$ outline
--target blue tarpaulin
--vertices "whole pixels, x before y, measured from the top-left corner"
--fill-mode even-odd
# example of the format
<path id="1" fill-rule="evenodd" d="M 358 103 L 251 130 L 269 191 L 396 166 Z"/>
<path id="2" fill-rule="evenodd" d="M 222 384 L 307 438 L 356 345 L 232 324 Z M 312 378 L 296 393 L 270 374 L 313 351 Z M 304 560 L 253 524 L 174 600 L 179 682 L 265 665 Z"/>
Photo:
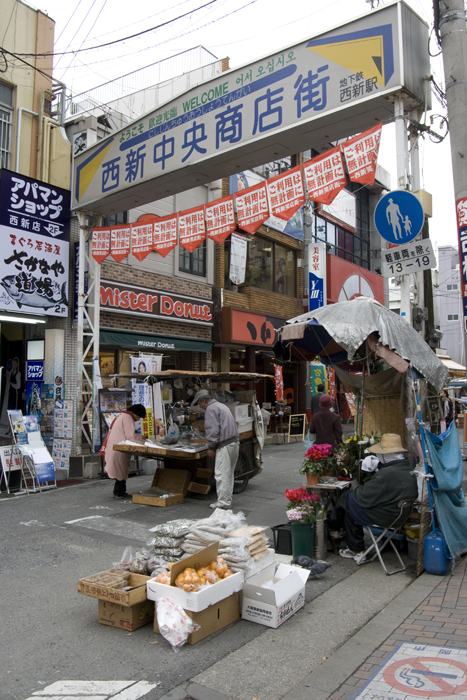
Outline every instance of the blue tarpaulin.
<path id="1" fill-rule="evenodd" d="M 467 504 L 461 487 L 463 474 L 463 462 L 455 422 L 452 422 L 448 429 L 438 437 L 422 427 L 429 453 L 431 470 L 434 476 L 430 481 L 432 490 L 436 515 L 451 555 L 454 558 L 467 552 Z"/>

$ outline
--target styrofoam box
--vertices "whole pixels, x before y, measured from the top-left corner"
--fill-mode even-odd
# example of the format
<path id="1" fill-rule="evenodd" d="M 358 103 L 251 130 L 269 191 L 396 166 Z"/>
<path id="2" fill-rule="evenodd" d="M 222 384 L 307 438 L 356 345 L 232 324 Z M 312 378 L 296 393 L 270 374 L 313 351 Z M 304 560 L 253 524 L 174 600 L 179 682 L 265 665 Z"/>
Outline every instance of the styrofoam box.
<path id="1" fill-rule="evenodd" d="M 261 559 L 253 563 L 249 568 L 245 570 L 244 574 L 245 580 L 246 580 L 257 574 L 267 567 L 273 567 L 272 572 L 269 577 L 270 579 L 274 575 L 275 567 L 275 549 L 268 549 L 268 554 Z"/>
<path id="2" fill-rule="evenodd" d="M 235 420 L 239 423 L 243 423 L 252 419 L 252 409 L 251 404 L 243 403 L 239 403 L 234 408 L 235 416 Z"/>
<path id="3" fill-rule="evenodd" d="M 244 421 L 240 422 L 237 422 L 237 428 L 239 433 L 241 434 L 245 432 L 247 432 L 253 429 L 253 420 L 251 419 L 249 420 Z"/>
<path id="4" fill-rule="evenodd" d="M 160 598 L 168 596 L 172 598 L 186 610 L 194 612 L 199 612 L 242 589 L 244 573 L 236 573 L 212 585 L 195 592 L 187 592 L 173 585 L 169 586 L 159 583 L 152 579 L 147 582 L 147 599 L 156 601 Z M 173 584 L 176 576 L 188 567 L 198 569 L 203 566 L 207 566 L 217 557 L 218 543 L 217 542 L 198 553 L 173 565 L 171 571 L 171 579 Z"/>
<path id="5" fill-rule="evenodd" d="M 270 566 L 247 580 L 243 586 L 242 618 L 260 624 L 273 628 L 277 628 L 305 604 L 305 585 L 310 572 L 298 567 L 279 564 L 272 579 Z"/>

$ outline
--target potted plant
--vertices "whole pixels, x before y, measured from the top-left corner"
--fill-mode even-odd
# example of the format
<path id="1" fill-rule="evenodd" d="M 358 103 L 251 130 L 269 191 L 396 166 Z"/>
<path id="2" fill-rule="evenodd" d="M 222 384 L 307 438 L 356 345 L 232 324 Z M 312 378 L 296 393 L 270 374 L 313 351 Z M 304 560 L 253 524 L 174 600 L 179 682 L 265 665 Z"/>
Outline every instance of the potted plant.
<path id="1" fill-rule="evenodd" d="M 306 474 L 308 485 L 316 485 L 324 471 L 333 472 L 335 465 L 335 461 L 332 455 L 332 446 L 329 444 L 313 444 L 307 451 L 304 456 L 305 458 L 299 470 L 299 474 Z"/>
<path id="2" fill-rule="evenodd" d="M 313 493 L 309 494 L 305 488 L 285 490 L 285 495 L 289 502 L 287 506 L 287 516 L 291 526 L 292 553 L 294 557 L 304 555 L 313 558 L 314 552 L 314 530 L 317 514 L 323 510 L 319 494 Z"/>

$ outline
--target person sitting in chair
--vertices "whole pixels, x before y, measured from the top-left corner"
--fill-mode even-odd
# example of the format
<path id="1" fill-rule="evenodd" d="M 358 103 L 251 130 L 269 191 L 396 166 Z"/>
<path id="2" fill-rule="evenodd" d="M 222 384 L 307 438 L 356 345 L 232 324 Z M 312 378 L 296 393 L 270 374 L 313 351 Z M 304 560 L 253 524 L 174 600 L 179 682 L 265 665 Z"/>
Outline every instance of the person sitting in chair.
<path id="1" fill-rule="evenodd" d="M 332 511 L 327 514 L 328 527 L 332 532 L 344 528 L 347 548 L 339 550 L 340 557 L 357 559 L 364 553 L 364 540 L 363 525 L 377 525 L 385 528 L 390 526 L 396 519 L 400 512 L 398 504 L 401 500 L 416 501 L 418 493 L 416 476 L 405 454 L 407 450 L 403 448 L 400 435 L 388 433 L 382 436 L 381 442 L 370 447 L 369 451 L 379 458 L 378 470 L 371 479 L 364 484 L 343 493 Z"/>

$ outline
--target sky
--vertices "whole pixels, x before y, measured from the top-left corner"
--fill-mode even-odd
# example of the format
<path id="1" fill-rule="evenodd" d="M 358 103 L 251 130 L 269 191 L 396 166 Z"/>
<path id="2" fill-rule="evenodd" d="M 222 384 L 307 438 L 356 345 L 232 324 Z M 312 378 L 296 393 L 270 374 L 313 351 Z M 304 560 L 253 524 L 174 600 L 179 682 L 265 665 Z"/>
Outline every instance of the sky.
<path id="1" fill-rule="evenodd" d="M 55 22 L 55 52 L 87 49 L 76 54 L 56 56 L 54 64 L 54 77 L 63 82 L 76 94 L 201 44 L 218 58 L 230 57 L 230 68 L 235 68 L 299 42 L 372 11 L 371 3 L 365 0 L 214 0 L 134 0 L 130 3 L 119 0 L 35 0 L 32 5 L 49 15 Z M 421 186 L 433 195 L 433 216 L 430 220 L 430 235 L 436 248 L 441 245 L 457 245 L 455 202 L 448 135 L 441 144 L 432 143 L 428 137 L 420 141 Z M 395 135 L 394 124 L 384 126 L 378 163 L 392 174 L 392 187 L 396 189 Z M 406 0 L 407 4 L 432 27 L 432 0 Z M 437 83 L 444 89 L 442 56 L 431 58 L 431 69 Z M 147 30 L 163 24 L 160 28 L 145 33 L 137 37 L 96 49 L 91 48 Z M 445 109 L 432 96 L 432 114 L 445 115 Z M 432 128 L 439 133 L 441 119 L 436 117 Z M 439 53 L 433 37 L 430 44 L 432 54 Z M 379 0 L 381 7 L 390 3 Z M 378 0 L 372 1 L 376 9 Z"/>

